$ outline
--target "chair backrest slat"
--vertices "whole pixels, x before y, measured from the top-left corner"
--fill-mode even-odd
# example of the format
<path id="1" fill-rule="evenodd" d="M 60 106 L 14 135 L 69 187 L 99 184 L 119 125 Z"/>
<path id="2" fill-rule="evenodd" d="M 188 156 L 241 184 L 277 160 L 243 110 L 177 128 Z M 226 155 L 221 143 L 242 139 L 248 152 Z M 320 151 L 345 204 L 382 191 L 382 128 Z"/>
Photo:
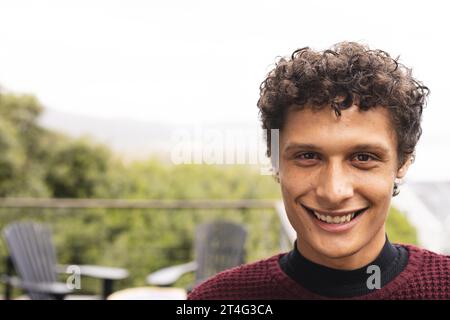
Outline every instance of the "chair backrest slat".
<path id="1" fill-rule="evenodd" d="M 245 255 L 245 244 L 247 233 L 244 227 L 236 223 L 221 221 L 217 221 L 200 225 L 196 228 L 195 247 L 196 260 L 198 264 L 198 268 L 196 274 L 196 284 L 206 279 L 223 270 L 237 266 L 244 263 Z"/>

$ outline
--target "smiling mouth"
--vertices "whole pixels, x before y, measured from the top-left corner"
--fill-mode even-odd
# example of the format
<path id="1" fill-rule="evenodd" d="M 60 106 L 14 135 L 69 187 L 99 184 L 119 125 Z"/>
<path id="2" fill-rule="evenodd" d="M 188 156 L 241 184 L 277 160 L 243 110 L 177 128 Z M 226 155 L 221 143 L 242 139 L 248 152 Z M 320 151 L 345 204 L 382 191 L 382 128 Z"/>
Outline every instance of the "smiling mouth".
<path id="1" fill-rule="evenodd" d="M 350 213 L 346 215 L 335 216 L 320 214 L 317 212 L 301 204 L 301 205 L 313 218 L 325 223 L 332 224 L 345 224 L 351 221 L 365 212 L 369 207 Z"/>

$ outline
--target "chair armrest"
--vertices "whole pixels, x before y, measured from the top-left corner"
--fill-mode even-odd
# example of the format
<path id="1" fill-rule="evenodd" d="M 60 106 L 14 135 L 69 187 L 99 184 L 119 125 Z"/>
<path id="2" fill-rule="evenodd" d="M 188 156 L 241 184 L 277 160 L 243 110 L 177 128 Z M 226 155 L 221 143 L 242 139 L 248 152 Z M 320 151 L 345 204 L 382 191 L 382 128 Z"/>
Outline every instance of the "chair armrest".
<path id="1" fill-rule="evenodd" d="M 50 294 L 56 296 L 60 296 L 62 297 L 73 292 L 71 289 L 69 289 L 66 283 L 57 282 L 39 283 L 32 283 L 22 282 L 21 287 L 26 290 L 30 291 Z"/>
<path id="2" fill-rule="evenodd" d="M 198 267 L 197 262 L 193 261 L 188 263 L 183 264 L 169 267 L 161 269 L 148 275 L 146 279 L 148 284 L 159 286 L 169 286 L 176 282 L 181 276 L 189 272 L 196 271 Z"/>
<path id="3" fill-rule="evenodd" d="M 62 298 L 67 295 L 73 292 L 72 290 L 67 287 L 67 284 L 59 282 L 45 282 L 41 283 L 27 282 L 21 280 L 20 278 L 12 276 L 7 276 L 3 275 L 1 278 L 1 281 L 15 287 L 28 291 L 39 293 L 43 293 L 52 295 L 58 298 Z"/>
<path id="4" fill-rule="evenodd" d="M 129 276 L 129 272 L 125 269 L 112 267 L 91 265 L 74 265 L 74 269 L 68 270 L 73 266 L 67 265 L 57 265 L 55 270 L 59 273 L 71 273 L 78 272 L 82 276 L 86 276 L 99 279 L 114 280 L 121 280 L 126 278 Z"/>

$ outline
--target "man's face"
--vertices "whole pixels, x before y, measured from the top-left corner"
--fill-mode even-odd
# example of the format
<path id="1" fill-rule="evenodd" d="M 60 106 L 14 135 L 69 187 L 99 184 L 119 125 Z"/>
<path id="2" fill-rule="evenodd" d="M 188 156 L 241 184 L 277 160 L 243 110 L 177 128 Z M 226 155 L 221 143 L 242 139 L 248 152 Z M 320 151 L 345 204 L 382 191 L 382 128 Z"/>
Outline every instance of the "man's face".
<path id="1" fill-rule="evenodd" d="M 403 177 L 409 165 L 397 170 L 396 138 L 387 109 L 380 107 L 363 112 L 354 104 L 352 107 L 341 111 L 341 116 L 337 117 L 331 107 L 326 107 L 319 111 L 314 111 L 308 107 L 301 110 L 290 110 L 287 114 L 284 127 L 280 132 L 280 158 L 279 175 L 282 194 L 289 220 L 297 233 L 299 247 L 303 249 L 302 253 L 317 263 L 335 261 L 360 253 L 368 255 L 363 249 L 370 247 L 375 240 L 384 245 L 385 223 L 392 195 L 394 179 Z M 366 210 L 353 216 L 344 213 L 366 208 Z M 318 217 L 307 208 L 323 213 Z"/>

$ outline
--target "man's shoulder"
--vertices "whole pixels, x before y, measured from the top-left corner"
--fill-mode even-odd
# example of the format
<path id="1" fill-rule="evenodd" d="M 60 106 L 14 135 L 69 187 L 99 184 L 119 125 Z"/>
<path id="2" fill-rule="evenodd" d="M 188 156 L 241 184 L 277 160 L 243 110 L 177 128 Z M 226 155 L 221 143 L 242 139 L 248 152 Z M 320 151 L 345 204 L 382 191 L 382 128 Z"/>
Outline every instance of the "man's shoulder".
<path id="1" fill-rule="evenodd" d="M 424 269 L 431 268 L 450 267 L 450 255 L 441 254 L 436 252 L 413 245 L 409 244 L 401 244 L 401 246 L 406 247 L 409 253 L 410 260 L 420 265 L 421 269 L 426 268 Z"/>
<path id="2" fill-rule="evenodd" d="M 265 288 L 273 287 L 273 276 L 276 271 L 279 257 L 283 254 L 278 254 L 271 257 L 251 263 L 235 267 L 221 272 L 203 282 L 194 288 L 187 298 L 190 300 L 203 300 L 207 299 L 216 300 L 251 299 L 251 296 L 255 298 L 264 293 Z"/>
<path id="3" fill-rule="evenodd" d="M 450 299 L 450 255 L 441 254 L 413 245 L 402 245 L 407 248 L 409 253 L 408 265 L 403 273 L 408 280 L 401 291 L 402 288 L 398 288 L 397 293 L 409 298 L 424 299 Z"/>

